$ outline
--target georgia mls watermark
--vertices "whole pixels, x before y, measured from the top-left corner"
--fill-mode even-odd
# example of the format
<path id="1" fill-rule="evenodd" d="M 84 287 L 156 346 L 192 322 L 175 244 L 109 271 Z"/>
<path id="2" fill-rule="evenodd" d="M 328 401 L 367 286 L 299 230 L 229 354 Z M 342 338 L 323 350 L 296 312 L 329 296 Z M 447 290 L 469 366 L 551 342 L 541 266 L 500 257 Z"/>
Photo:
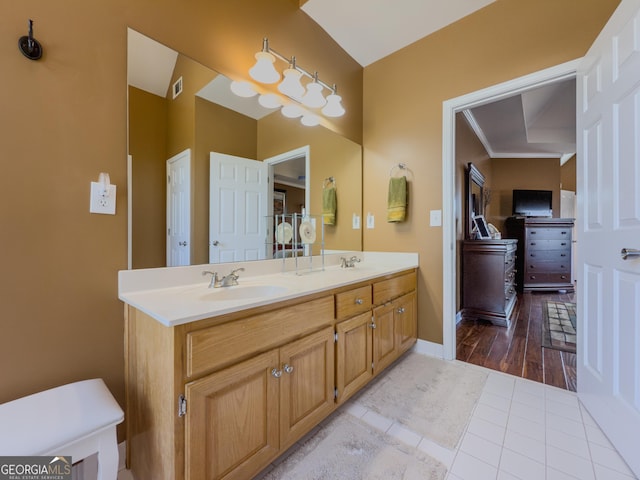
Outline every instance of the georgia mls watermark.
<path id="1" fill-rule="evenodd" d="M 0 480 L 72 480 L 72 460 L 70 456 L 0 456 Z"/>

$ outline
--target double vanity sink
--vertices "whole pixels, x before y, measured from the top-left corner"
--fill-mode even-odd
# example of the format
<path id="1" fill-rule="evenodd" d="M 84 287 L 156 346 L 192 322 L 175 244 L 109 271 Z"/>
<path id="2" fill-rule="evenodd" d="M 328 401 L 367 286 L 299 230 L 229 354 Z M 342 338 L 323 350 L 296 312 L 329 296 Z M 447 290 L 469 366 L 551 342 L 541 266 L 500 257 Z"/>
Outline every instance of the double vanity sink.
<path id="1" fill-rule="evenodd" d="M 282 301 L 414 268 L 418 267 L 418 255 L 410 253 L 357 252 L 326 255 L 324 271 L 316 266 L 311 270 L 299 266 L 296 273 L 292 260 L 288 258 L 283 272 L 283 260 L 270 260 L 254 262 L 241 262 L 216 266 L 221 276 L 238 268 L 246 269 L 240 275 L 236 286 L 216 288 L 208 288 L 210 281 L 202 276 L 202 272 L 213 269 L 211 265 L 120 271 L 119 276 L 119 298 L 127 304 L 147 314 L 166 326 L 172 326 L 259 306 Z M 361 260 L 352 267 L 342 268 L 339 259 L 354 256 Z"/>
<path id="2" fill-rule="evenodd" d="M 414 345 L 417 339 L 417 311 L 416 288 L 418 254 L 351 252 L 324 256 L 324 270 L 318 269 L 318 258 L 311 269 L 298 262 L 297 272 L 292 259 L 213 265 L 125 271 L 119 273 L 119 298 L 125 302 L 127 462 L 135 477 L 161 480 L 251 479 Z M 238 285 L 209 289 L 210 279 L 202 273 L 215 267 L 220 279 L 234 271 L 240 271 Z M 361 260 L 346 268 L 340 267 L 340 258 L 355 255 Z"/>

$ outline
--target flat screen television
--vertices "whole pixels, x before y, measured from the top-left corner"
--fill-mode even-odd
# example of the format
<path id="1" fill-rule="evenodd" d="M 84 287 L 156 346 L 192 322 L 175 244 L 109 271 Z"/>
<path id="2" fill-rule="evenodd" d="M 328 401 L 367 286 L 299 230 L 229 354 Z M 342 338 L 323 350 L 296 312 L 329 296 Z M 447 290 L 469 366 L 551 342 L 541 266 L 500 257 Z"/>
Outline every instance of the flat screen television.
<path id="1" fill-rule="evenodd" d="M 552 217 L 552 191 L 544 190 L 513 190 L 513 216 L 536 217 Z"/>

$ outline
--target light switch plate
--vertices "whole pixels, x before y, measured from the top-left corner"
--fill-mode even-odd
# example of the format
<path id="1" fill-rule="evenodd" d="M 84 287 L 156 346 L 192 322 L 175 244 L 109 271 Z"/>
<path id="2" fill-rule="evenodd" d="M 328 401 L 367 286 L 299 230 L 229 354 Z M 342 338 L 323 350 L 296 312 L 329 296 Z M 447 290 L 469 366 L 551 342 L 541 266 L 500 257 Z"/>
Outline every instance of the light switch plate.
<path id="1" fill-rule="evenodd" d="M 442 211 L 440 210 L 431 210 L 430 213 L 430 226 L 441 226 L 442 224 Z"/>
<path id="2" fill-rule="evenodd" d="M 357 230 L 360 229 L 360 215 L 359 215 L 355 213 L 353 215 L 352 224 L 352 228 Z"/>
<path id="3" fill-rule="evenodd" d="M 90 207 L 90 213 L 115 215 L 116 203 L 116 185 L 107 185 L 107 195 L 104 195 L 104 184 L 97 182 L 91 182 Z"/>
<path id="4" fill-rule="evenodd" d="M 372 213 L 368 213 L 367 216 L 367 228 L 369 229 L 373 229 L 375 225 L 375 221 L 374 216 Z"/>

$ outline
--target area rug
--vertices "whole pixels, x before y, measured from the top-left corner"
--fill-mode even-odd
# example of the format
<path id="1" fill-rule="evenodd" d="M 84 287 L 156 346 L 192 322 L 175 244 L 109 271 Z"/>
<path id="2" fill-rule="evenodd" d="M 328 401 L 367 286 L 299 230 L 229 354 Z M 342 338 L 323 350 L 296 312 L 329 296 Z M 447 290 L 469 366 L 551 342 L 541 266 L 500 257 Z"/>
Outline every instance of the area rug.
<path id="1" fill-rule="evenodd" d="M 481 393 L 487 377 L 486 373 L 470 365 L 446 361 L 415 353 L 410 353 L 365 389 L 355 398 L 356 402 L 381 415 L 405 426 L 412 431 L 430 439 L 444 447 L 454 449 L 462 435 L 475 405 Z"/>
<path id="2" fill-rule="evenodd" d="M 548 348 L 576 353 L 576 304 L 567 302 L 553 301 L 545 300 L 542 305 L 543 311 L 542 334 L 542 346 Z"/>
<path id="3" fill-rule="evenodd" d="M 317 432 L 301 442 L 284 461 L 265 474 L 258 477 L 262 480 L 435 480 L 443 480 L 447 474 L 445 466 L 417 449 L 405 445 L 348 414 L 338 413 L 322 426 Z"/>

